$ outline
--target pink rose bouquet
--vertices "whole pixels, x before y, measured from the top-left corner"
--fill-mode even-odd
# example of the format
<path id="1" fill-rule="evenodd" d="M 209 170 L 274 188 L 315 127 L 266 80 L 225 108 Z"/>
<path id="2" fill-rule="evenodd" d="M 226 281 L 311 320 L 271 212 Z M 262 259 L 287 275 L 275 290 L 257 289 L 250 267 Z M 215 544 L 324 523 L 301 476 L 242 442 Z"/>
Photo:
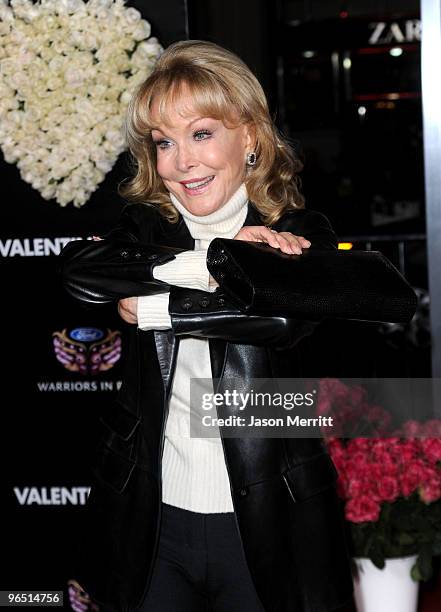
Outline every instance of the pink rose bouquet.
<path id="1" fill-rule="evenodd" d="M 349 405 L 357 395 L 360 401 L 354 408 L 361 427 L 375 435 L 382 431 L 381 437 L 327 438 L 327 446 L 339 474 L 338 492 L 344 503 L 344 509 L 350 535 L 353 557 L 368 557 L 380 569 L 384 567 L 385 559 L 416 554 L 418 559 L 410 572 L 414 580 L 428 580 L 432 573 L 432 558 L 441 554 L 441 420 L 434 419 L 421 423 L 409 420 L 398 430 L 385 434 L 389 421 L 382 409 L 376 406 L 370 412 L 365 396 L 358 390 L 347 388 L 346 399 L 343 383 L 327 379 L 326 395 L 329 404 L 329 385 L 336 382 L 336 400 L 339 406 Z M 323 409 L 328 414 L 332 413 L 332 406 L 328 405 Z"/>

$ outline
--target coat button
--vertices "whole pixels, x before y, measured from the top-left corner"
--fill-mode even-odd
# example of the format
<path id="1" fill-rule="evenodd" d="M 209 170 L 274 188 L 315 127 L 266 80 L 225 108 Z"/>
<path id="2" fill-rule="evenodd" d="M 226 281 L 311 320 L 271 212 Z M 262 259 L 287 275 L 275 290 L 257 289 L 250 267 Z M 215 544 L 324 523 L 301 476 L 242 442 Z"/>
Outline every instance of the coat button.
<path id="1" fill-rule="evenodd" d="M 158 258 L 158 254 L 151 254 L 147 256 L 147 260 L 149 261 L 153 261 L 157 259 Z"/>
<path id="2" fill-rule="evenodd" d="M 139 251 L 135 253 L 135 257 L 138 258 L 142 257 L 141 256 L 141 251 L 140 253 Z"/>
<path id="3" fill-rule="evenodd" d="M 248 489 L 246 488 L 242 488 L 240 491 L 240 495 L 243 497 L 248 495 Z"/>
<path id="4" fill-rule="evenodd" d="M 223 296 L 219 296 L 217 300 L 218 304 L 221 306 L 225 305 L 225 298 Z"/>
<path id="5" fill-rule="evenodd" d="M 127 250 L 123 250 L 121 251 L 120 252 L 120 256 L 126 258 L 128 257 L 129 253 Z"/>
<path id="6" fill-rule="evenodd" d="M 193 305 L 193 301 L 188 298 L 181 302 L 181 305 L 184 310 L 189 310 Z"/>
<path id="7" fill-rule="evenodd" d="M 206 297 L 199 299 L 199 305 L 203 307 L 207 307 L 210 303 L 210 299 Z"/>
<path id="8" fill-rule="evenodd" d="M 221 278 L 225 278 L 225 274 L 226 275 L 224 271 L 220 271 L 219 273 L 219 277 Z"/>

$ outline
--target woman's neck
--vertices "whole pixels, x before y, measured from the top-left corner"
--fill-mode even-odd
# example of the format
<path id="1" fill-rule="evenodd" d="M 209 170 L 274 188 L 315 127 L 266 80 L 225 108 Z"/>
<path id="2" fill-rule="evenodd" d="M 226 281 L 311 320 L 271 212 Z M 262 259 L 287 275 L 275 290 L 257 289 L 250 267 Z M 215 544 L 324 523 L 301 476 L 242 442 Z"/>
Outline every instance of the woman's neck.
<path id="1" fill-rule="evenodd" d="M 233 238 L 244 224 L 247 213 L 248 196 L 245 183 L 242 183 L 238 189 L 224 205 L 210 214 L 204 216 L 200 216 L 190 213 L 174 195 L 170 193 L 171 202 L 180 213 L 184 219 L 190 233 L 194 239 L 210 240 L 215 237 Z"/>

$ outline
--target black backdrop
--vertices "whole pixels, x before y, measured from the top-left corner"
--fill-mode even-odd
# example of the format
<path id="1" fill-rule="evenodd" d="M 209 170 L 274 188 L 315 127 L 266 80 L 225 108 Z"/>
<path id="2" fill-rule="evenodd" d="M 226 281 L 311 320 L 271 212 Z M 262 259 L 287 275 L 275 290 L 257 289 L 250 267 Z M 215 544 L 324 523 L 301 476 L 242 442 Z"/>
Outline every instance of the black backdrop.
<path id="1" fill-rule="evenodd" d="M 114 224 L 124 203 L 117 193 L 117 184 L 129 174 L 127 158 L 124 153 L 87 203 L 79 210 L 70 205 L 62 209 L 55 201 L 44 201 L 36 190 L 22 180 L 15 165 L 6 163 L 1 155 L 2 204 L 0 211 L 0 237 L 3 297 L 2 370 L 2 479 L 0 488 L 2 519 L 2 567 L 0 589 L 65 590 L 65 609 L 70 609 L 66 592 L 66 581 L 73 577 L 75 541 L 80 535 L 76 530 L 90 484 L 90 466 L 98 433 L 98 418 L 115 392 L 121 373 L 120 359 L 108 370 L 104 372 L 102 356 L 107 346 L 112 346 L 116 360 L 118 353 L 118 337 L 124 326 L 113 308 L 84 309 L 64 294 L 57 275 L 58 261 L 55 254 L 44 254 L 44 250 L 59 249 L 64 241 L 59 238 L 86 237 L 103 234 Z M 189 38 L 186 0 L 163 0 L 156 2 L 128 0 L 127 5 L 137 8 L 152 26 L 152 33 L 164 47 L 176 40 Z M 63 345 L 68 342 L 77 354 L 84 357 L 85 371 L 71 372 L 57 359 L 54 344 L 56 340 Z M 91 367 L 92 353 L 99 359 L 96 368 Z"/>

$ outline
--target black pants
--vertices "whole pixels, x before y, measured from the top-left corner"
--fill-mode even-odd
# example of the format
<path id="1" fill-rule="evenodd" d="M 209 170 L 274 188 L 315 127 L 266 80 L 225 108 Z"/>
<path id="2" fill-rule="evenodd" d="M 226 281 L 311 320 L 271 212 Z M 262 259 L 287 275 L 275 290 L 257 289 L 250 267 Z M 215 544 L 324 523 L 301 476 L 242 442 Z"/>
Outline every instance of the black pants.
<path id="1" fill-rule="evenodd" d="M 143 604 L 138 610 L 144 612 L 265 612 L 263 607 L 257 596 L 244 558 L 239 535 L 233 513 L 220 513 L 208 514 L 198 513 L 163 504 L 162 522 L 157 560 L 153 573 L 151 586 Z"/>

